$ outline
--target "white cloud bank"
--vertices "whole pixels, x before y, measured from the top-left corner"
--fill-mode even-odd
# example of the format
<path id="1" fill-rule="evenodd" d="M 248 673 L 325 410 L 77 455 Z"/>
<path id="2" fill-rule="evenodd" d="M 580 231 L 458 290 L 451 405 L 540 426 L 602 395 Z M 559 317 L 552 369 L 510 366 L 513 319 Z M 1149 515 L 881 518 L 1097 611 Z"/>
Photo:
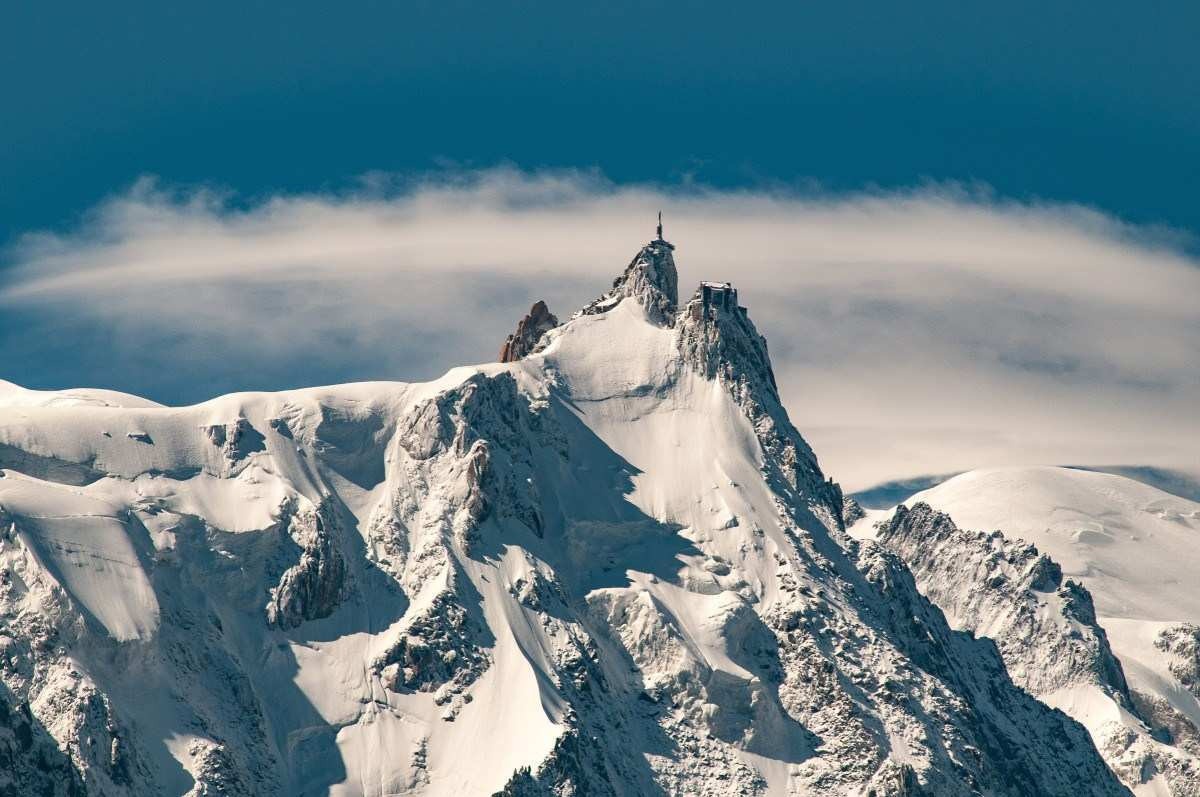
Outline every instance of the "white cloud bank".
<path id="1" fill-rule="evenodd" d="M 133 368 L 160 368 L 184 375 L 197 398 L 226 371 L 299 383 L 334 378 L 426 378 L 460 362 L 488 359 L 531 301 L 544 297 L 561 317 L 599 293 L 653 231 L 653 213 L 662 207 L 685 290 L 701 279 L 732 280 L 770 344 L 789 410 L 831 474 L 851 490 L 890 478 L 1000 464 L 1144 464 L 1195 469 L 1200 456 L 1200 265 L 1165 237 L 1076 206 L 1020 204 L 938 187 L 905 193 L 828 196 L 613 186 L 591 175 L 492 171 L 351 195 L 278 197 L 245 208 L 209 192 L 165 193 L 148 182 L 96 209 L 79 229 L 68 234 L 28 236 L 13 250 L 0 292 L 0 308 L 61 314 L 103 331 L 114 350 L 112 388 Z"/>

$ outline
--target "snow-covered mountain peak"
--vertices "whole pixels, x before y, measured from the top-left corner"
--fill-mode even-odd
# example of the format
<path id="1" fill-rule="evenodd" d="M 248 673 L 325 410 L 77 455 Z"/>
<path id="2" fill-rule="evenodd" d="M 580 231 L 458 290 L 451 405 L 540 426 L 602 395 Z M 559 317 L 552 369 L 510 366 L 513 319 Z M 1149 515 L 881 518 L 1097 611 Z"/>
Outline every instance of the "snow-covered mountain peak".
<path id="1" fill-rule="evenodd" d="M 765 345 L 730 285 L 709 283 L 679 309 L 672 247 L 660 238 L 642 249 L 605 297 L 559 327 L 533 319 L 521 326 L 521 358 L 454 370 L 427 384 L 374 383 L 222 397 L 190 408 L 27 405 L 0 417 L 0 506 L 0 756 L 37 748 L 46 764 L 0 772 L 0 789 L 131 794 L 539 795 L 774 794 L 1068 795 L 1082 782 L 1096 795 L 1125 794 L 1078 724 L 1017 689 L 992 646 L 952 630 L 892 551 L 844 538 L 841 496 L 780 404 Z"/>
<path id="2" fill-rule="evenodd" d="M 569 379 L 571 396 L 614 396 L 632 392 L 665 395 L 677 390 L 690 394 L 703 383 L 703 390 L 720 389 L 733 401 L 739 424 L 748 422 L 761 450 L 767 454 L 765 466 L 776 488 L 789 491 L 792 499 L 808 506 L 829 529 L 842 529 L 843 500 L 839 486 L 824 477 L 813 451 L 792 424 L 780 399 L 765 339 L 761 336 L 730 282 L 701 282 L 686 305 L 676 308 L 677 276 L 672 245 L 660 238 L 644 246 L 606 294 L 574 315 L 566 325 L 547 331 L 532 351 L 542 352 L 552 375 Z"/>

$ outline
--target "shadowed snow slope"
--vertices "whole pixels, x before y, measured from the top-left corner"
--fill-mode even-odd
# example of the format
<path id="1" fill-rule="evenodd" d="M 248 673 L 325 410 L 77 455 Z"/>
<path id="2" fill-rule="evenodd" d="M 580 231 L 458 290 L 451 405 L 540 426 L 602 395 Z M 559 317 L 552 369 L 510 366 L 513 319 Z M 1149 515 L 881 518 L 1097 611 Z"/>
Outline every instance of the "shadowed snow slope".
<path id="1" fill-rule="evenodd" d="M 885 547 L 845 537 L 842 498 L 780 406 L 765 344 L 731 289 L 710 283 L 680 307 L 671 247 L 659 240 L 646 245 L 604 297 L 544 335 L 520 361 L 458 369 L 429 384 L 378 383 L 227 396 L 187 408 L 168 408 L 91 390 L 38 395 L 4 384 L 0 426 L 0 751 L 40 749 L 47 766 L 0 768 L 0 790 L 83 789 L 92 794 L 475 795 L 815 794 L 1050 795 L 1125 794 L 1081 726 L 1013 685 L 993 644 L 951 630 L 941 612 L 918 593 L 911 572 Z M 56 766 L 71 776 L 46 780 Z"/>

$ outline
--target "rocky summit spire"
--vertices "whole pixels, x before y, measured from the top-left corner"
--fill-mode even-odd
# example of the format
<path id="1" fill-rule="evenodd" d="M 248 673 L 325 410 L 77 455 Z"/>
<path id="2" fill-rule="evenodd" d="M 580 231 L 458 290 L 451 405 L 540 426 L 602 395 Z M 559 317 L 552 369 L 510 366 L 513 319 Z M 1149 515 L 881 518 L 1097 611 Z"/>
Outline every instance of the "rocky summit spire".
<path id="1" fill-rule="evenodd" d="M 659 237 L 643 247 L 619 277 L 615 279 L 612 288 L 602 296 L 581 310 L 580 315 L 586 315 L 604 312 L 614 307 L 623 299 L 629 297 L 635 298 L 644 308 L 649 319 L 660 326 L 673 326 L 678 300 L 678 276 L 672 253 L 675 247 L 661 238 L 661 220 L 658 229 Z"/>
<path id="2" fill-rule="evenodd" d="M 658 211 L 658 212 L 658 221 L 656 231 L 656 238 L 650 243 L 661 245 L 673 251 L 674 246 L 665 240 L 663 236 L 662 210 Z"/>
<path id="3" fill-rule="evenodd" d="M 539 340 L 545 332 L 558 326 L 558 320 L 549 310 L 545 302 L 539 299 L 532 307 L 529 313 L 519 321 L 515 333 L 509 335 L 502 346 L 499 357 L 499 362 L 515 362 L 533 351 Z"/>

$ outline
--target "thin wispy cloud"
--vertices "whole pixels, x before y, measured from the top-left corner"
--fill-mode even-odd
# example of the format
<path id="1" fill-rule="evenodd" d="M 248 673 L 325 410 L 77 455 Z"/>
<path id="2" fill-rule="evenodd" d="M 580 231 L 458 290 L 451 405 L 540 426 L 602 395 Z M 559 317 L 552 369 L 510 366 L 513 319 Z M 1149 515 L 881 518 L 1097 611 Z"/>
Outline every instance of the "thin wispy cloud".
<path id="1" fill-rule="evenodd" d="M 25 236 L 8 255 L 0 286 L 1 377 L 18 382 L 82 382 L 151 393 L 154 398 L 197 400 L 220 391 L 357 379 L 426 379 L 458 363 L 489 359 L 531 301 L 544 297 L 561 317 L 598 294 L 653 230 L 653 212 L 663 208 L 685 287 L 702 279 L 732 279 L 769 342 L 788 407 L 831 474 L 853 489 L 887 478 L 999 464 L 1036 462 L 1192 466 L 1200 439 L 1200 266 L 1161 231 L 1141 229 L 1079 206 L 1021 204 L 953 187 L 928 187 L 904 193 L 837 195 L 617 186 L 583 173 L 535 174 L 498 170 L 389 186 L 385 180 L 352 194 L 280 196 L 246 206 L 216 192 L 164 190 L 148 180 L 97 208 L 72 232 Z"/>

